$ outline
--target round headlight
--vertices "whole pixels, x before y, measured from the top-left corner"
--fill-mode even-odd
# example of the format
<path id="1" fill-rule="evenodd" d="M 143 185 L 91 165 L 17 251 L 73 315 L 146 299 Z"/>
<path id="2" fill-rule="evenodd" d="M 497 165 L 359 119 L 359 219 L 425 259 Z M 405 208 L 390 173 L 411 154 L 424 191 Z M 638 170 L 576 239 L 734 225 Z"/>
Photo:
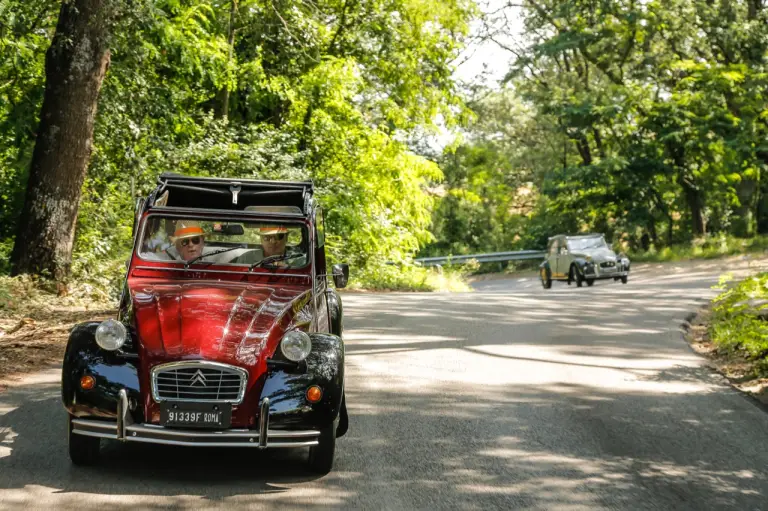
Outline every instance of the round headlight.
<path id="1" fill-rule="evenodd" d="M 307 333 L 300 331 L 290 331 L 283 336 L 280 347 L 283 354 L 287 359 L 296 362 L 303 360 L 308 356 L 311 350 L 311 339 Z"/>
<path id="2" fill-rule="evenodd" d="M 97 328 L 95 334 L 95 339 L 98 345 L 103 349 L 110 351 L 114 351 L 122 347 L 127 338 L 127 332 L 125 326 L 120 322 L 112 319 L 102 322 Z"/>

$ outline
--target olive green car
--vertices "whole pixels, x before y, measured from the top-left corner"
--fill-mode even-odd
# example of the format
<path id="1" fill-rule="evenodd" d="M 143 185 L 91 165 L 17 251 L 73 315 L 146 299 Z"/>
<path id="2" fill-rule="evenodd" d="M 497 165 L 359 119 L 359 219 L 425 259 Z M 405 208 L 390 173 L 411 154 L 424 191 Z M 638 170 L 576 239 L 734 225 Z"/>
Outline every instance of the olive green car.
<path id="1" fill-rule="evenodd" d="M 588 234 L 586 235 L 557 235 L 549 238 L 545 259 L 540 266 L 540 276 L 542 284 L 545 289 L 551 288 L 552 281 L 556 280 L 565 281 L 570 285 L 574 281 L 579 288 L 586 282 L 588 286 L 592 286 L 596 280 L 611 279 L 627 284 L 630 270 L 630 262 L 625 254 L 616 254 L 606 242 L 603 234 Z"/>

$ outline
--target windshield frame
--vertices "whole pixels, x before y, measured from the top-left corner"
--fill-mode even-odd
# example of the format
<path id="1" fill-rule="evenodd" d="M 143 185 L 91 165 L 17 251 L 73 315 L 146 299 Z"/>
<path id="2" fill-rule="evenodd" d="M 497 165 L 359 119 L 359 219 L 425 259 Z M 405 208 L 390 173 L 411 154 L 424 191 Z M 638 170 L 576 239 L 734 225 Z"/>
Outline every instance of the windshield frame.
<path id="1" fill-rule="evenodd" d="M 311 223 L 304 215 L 278 214 L 273 214 L 261 212 L 256 213 L 247 211 L 199 210 L 168 208 L 154 208 L 147 211 L 141 219 L 141 226 L 134 241 L 133 254 L 136 263 L 145 263 L 150 266 L 131 264 L 134 268 L 141 269 L 218 273 L 249 275 L 266 275 L 292 277 L 310 275 L 314 267 L 314 254 L 312 248 L 313 236 Z M 307 264 L 300 267 L 280 268 L 279 274 L 272 271 L 276 268 L 268 266 L 260 266 L 250 269 L 248 264 L 236 264 L 205 261 L 201 259 L 189 265 L 183 260 L 160 260 L 143 258 L 141 247 L 145 240 L 145 235 L 152 217 L 229 222 L 276 222 L 300 227 L 306 235 L 306 242 L 309 248 L 307 255 Z"/>

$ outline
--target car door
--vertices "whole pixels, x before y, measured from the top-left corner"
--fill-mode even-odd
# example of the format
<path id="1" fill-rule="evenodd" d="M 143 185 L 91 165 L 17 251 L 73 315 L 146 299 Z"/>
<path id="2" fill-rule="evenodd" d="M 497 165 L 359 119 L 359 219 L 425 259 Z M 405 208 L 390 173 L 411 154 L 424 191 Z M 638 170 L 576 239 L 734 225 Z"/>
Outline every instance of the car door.
<path id="1" fill-rule="evenodd" d="M 571 258 L 567 245 L 567 241 L 564 237 L 559 240 L 559 246 L 557 260 L 557 271 L 560 278 L 567 278 L 570 268 Z"/>
<path id="2" fill-rule="evenodd" d="M 552 278 L 557 278 L 557 263 L 559 248 L 559 240 L 556 238 L 551 240 L 548 248 L 547 257 L 547 262 L 548 262 Z"/>

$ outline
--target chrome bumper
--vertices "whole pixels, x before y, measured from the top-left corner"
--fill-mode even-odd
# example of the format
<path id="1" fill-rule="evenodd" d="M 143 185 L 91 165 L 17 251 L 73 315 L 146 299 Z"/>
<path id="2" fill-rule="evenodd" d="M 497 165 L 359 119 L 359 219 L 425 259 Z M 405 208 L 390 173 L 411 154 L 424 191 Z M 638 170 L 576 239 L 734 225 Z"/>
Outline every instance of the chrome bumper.
<path id="1" fill-rule="evenodd" d="M 629 270 L 623 268 L 620 270 L 615 267 L 611 268 L 601 268 L 596 265 L 589 271 L 584 271 L 584 277 L 587 278 L 605 279 L 622 277 L 629 275 Z"/>
<path id="2" fill-rule="evenodd" d="M 268 448 L 292 448 L 318 445 L 320 432 L 315 430 L 298 431 L 290 430 L 269 430 L 269 398 L 263 398 L 261 405 L 261 415 L 259 423 L 259 430 L 234 429 L 210 431 L 175 429 L 166 428 L 158 425 L 133 423 L 128 412 L 128 400 L 126 390 L 121 390 L 119 394 L 117 421 L 107 421 L 88 419 L 72 419 L 73 433 L 80 435 L 124 441 L 172 445 L 207 447 L 255 447 L 263 449 Z"/>

